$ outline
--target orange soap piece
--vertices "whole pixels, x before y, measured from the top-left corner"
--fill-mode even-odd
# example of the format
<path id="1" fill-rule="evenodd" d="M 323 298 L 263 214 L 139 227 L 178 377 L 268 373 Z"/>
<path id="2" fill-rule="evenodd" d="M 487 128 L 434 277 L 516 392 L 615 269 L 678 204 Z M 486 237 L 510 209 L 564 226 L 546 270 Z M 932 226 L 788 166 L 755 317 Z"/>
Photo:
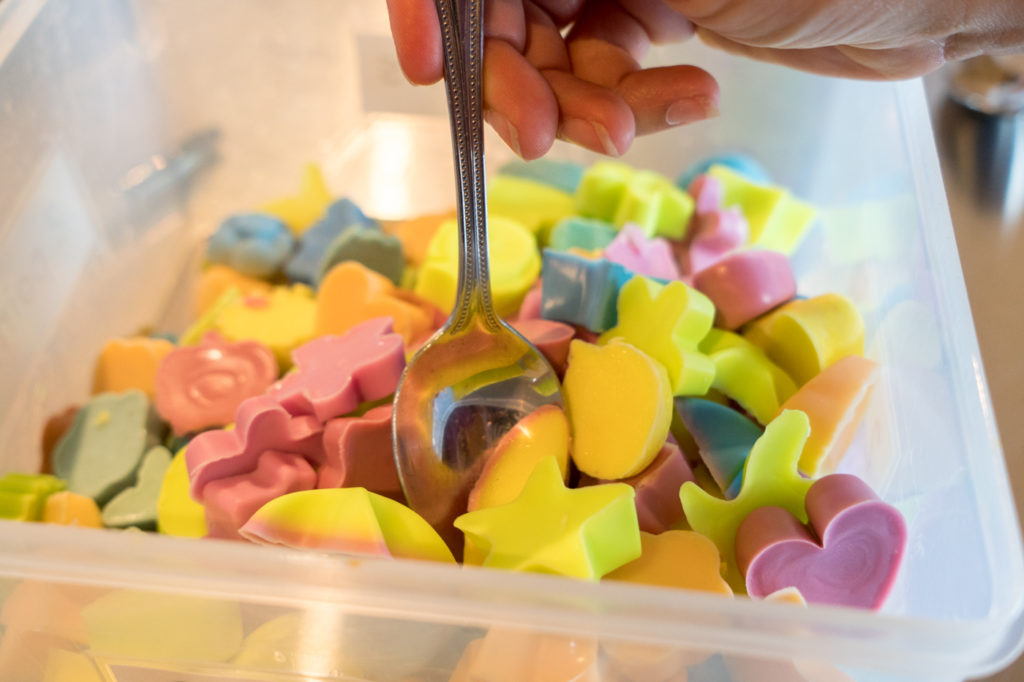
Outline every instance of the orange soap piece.
<path id="1" fill-rule="evenodd" d="M 152 401 L 155 394 L 155 380 L 156 370 L 163 358 L 175 348 L 174 344 L 164 339 L 144 337 L 135 337 L 124 339 L 114 339 L 107 342 L 98 357 L 95 369 L 92 392 L 96 394 L 111 392 L 117 393 L 132 389 L 142 390 Z"/>
<path id="2" fill-rule="evenodd" d="M 492 627 L 484 638 L 470 641 L 448 682 L 598 682 L 601 678 L 598 662 L 597 644 L 594 640 L 528 631 Z"/>
<path id="3" fill-rule="evenodd" d="M 658 586 L 707 591 L 732 597 L 733 592 L 722 576 L 720 570 L 721 562 L 718 550 L 711 540 L 695 531 L 670 530 L 657 535 L 641 532 L 642 553 L 640 557 L 608 574 L 607 579 L 632 582 Z"/>
<path id="4" fill-rule="evenodd" d="M 242 296 L 267 294 L 272 286 L 268 282 L 247 276 L 225 265 L 215 264 L 203 270 L 200 274 L 196 285 L 195 302 L 196 317 L 200 316 L 208 310 L 231 288 L 235 288 Z"/>
<path id="5" fill-rule="evenodd" d="M 74 525 L 84 527 L 103 528 L 100 511 L 94 500 L 90 497 L 65 490 L 49 495 L 46 499 L 41 520 L 46 523 L 50 523 L 62 525 Z"/>
<path id="6" fill-rule="evenodd" d="M 329 334 L 342 335 L 357 324 L 378 317 L 391 317 L 394 322 L 394 331 L 401 335 L 407 345 L 420 340 L 433 329 L 435 318 L 434 310 L 422 302 L 401 294 L 388 278 L 355 261 L 345 261 L 332 268 L 322 281 L 318 290 L 315 327 L 316 336 Z"/>
<path id="7" fill-rule="evenodd" d="M 569 423 L 563 411 L 557 405 L 548 405 L 537 409 L 518 422 L 495 446 L 469 495 L 468 511 L 504 504 L 513 500 L 520 494 L 526 481 L 537 464 L 545 457 L 554 455 L 564 481 L 568 470 L 569 446 Z"/>
<path id="8" fill-rule="evenodd" d="M 443 222 L 457 218 L 454 211 L 426 215 L 387 224 L 383 227 L 384 231 L 394 235 L 401 241 L 406 262 L 415 268 L 421 266 L 426 259 L 428 247 L 435 233 Z"/>
<path id="9" fill-rule="evenodd" d="M 799 459 L 799 469 L 803 474 L 812 477 L 833 473 L 849 446 L 865 413 L 877 377 L 877 364 L 855 354 L 839 360 L 811 379 L 783 404 L 779 412 L 786 409 L 799 410 L 807 414 L 811 425 L 810 434 Z"/>

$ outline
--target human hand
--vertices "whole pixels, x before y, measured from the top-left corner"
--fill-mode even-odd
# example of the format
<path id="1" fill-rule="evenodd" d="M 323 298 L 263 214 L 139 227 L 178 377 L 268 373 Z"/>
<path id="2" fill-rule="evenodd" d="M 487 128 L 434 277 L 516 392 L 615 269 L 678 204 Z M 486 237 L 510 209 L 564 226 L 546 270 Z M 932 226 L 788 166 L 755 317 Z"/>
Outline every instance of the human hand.
<path id="1" fill-rule="evenodd" d="M 485 46 L 483 96 L 486 119 L 508 145 L 526 160 L 542 156 L 558 137 L 600 153 L 617 156 L 626 151 L 636 136 L 711 117 L 717 113 L 718 85 L 708 73 L 694 66 L 681 65 L 643 70 L 638 63 L 652 43 L 681 41 L 691 36 L 694 28 L 685 17 L 660 0 L 487 0 L 485 7 Z M 415 84 L 429 84 L 441 79 L 443 66 L 440 30 L 433 0 L 388 0 L 388 8 L 399 62 L 406 76 Z"/>

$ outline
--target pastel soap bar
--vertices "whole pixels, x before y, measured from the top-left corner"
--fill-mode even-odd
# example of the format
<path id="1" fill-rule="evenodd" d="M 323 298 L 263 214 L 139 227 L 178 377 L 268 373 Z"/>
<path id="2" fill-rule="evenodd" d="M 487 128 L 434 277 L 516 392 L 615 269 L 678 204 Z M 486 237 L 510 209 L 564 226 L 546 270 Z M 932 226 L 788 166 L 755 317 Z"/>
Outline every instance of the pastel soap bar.
<path id="1" fill-rule="evenodd" d="M 603 249 L 613 241 L 617 232 L 611 224 L 600 220 L 571 216 L 560 221 L 552 228 L 547 246 L 552 249 L 566 251 L 572 248 L 577 248 L 587 250 Z"/>
<path id="2" fill-rule="evenodd" d="M 0 519 L 27 521 L 36 521 L 41 520 L 46 500 L 52 495 L 65 489 L 65 483 L 52 475 L 40 474 L 9 473 L 0 478 Z"/>
<path id="3" fill-rule="evenodd" d="M 730 253 L 694 276 L 694 286 L 708 297 L 715 305 L 717 326 L 733 330 L 793 298 L 796 294 L 796 282 L 787 256 L 771 250 L 754 249 Z"/>
<path id="4" fill-rule="evenodd" d="M 663 285 L 645 277 L 636 276 L 623 285 L 617 302 L 618 324 L 600 336 L 601 343 L 620 337 L 661 363 L 667 371 L 672 393 L 676 395 L 703 395 L 711 387 L 715 371 L 712 361 L 698 349 L 699 343 L 711 329 L 715 313 L 713 304 L 705 295 L 679 281 Z"/>
<path id="5" fill-rule="evenodd" d="M 564 375 L 567 364 L 570 345 L 576 334 L 576 330 L 569 325 L 551 320 L 541 319 L 520 319 L 511 324 L 519 333 L 538 349 L 560 377 Z"/>
<path id="6" fill-rule="evenodd" d="M 228 342 L 214 332 L 208 332 L 199 346 L 187 346 L 174 349 L 161 364 L 156 373 L 155 406 L 161 417 L 168 421 L 174 433 L 179 435 L 206 428 L 224 426 L 232 421 L 237 408 L 245 399 L 264 393 L 277 378 L 278 368 L 274 355 L 270 349 L 255 341 Z"/>
<path id="7" fill-rule="evenodd" d="M 636 224 L 648 236 L 662 236 L 673 239 L 680 239 L 685 236 L 694 208 L 693 198 L 666 178 L 654 172 L 636 170 L 626 164 L 612 161 L 603 161 L 591 165 L 584 173 L 576 193 L 576 208 L 582 216 L 601 219 L 621 227 L 628 223 Z"/>
<path id="8" fill-rule="evenodd" d="M 451 563 L 455 560 L 442 539 L 425 520 L 403 504 L 360 488 L 333 488 L 302 491 L 276 497 L 259 509 L 240 530 L 242 536 L 254 542 L 322 551 L 389 556 Z"/>
<path id="9" fill-rule="evenodd" d="M 317 474 L 305 458 L 300 455 L 272 450 L 262 452 L 257 461 L 255 470 L 211 481 L 204 487 L 203 496 L 206 524 L 209 537 L 235 539 L 239 538 L 239 529 L 266 503 L 288 493 L 313 489 Z"/>
<path id="10" fill-rule="evenodd" d="M 787 410 L 771 421 L 753 447 L 746 463 L 740 490 L 735 499 L 727 500 L 716 498 L 693 483 L 685 483 L 680 492 L 681 499 L 686 517 L 692 529 L 710 538 L 719 549 L 725 568 L 725 577 L 735 592 L 744 591 L 743 577 L 738 566 L 735 551 L 735 540 L 738 527 L 753 510 L 766 506 L 779 506 L 805 519 L 804 499 L 812 482 L 799 474 L 797 466 L 801 450 L 808 437 L 810 428 L 806 415 L 799 411 Z"/>
<path id="11" fill-rule="evenodd" d="M 284 223 L 275 217 L 258 213 L 235 214 L 223 221 L 207 243 L 207 259 L 212 263 L 223 264 L 249 277 L 269 278 L 280 270 L 290 255 L 294 245 L 294 238 Z"/>
<path id="12" fill-rule="evenodd" d="M 543 268 L 541 314 L 544 318 L 581 326 L 591 331 L 602 332 L 614 326 L 618 321 L 617 302 L 621 287 L 632 277 L 632 273 L 623 266 L 603 259 L 588 259 L 576 254 L 545 249 L 543 257 Z"/>
<path id="13" fill-rule="evenodd" d="M 316 302 L 310 289 L 301 284 L 288 287 L 281 286 L 273 287 L 267 295 L 240 296 L 228 301 L 215 315 L 212 327 L 230 342 L 249 340 L 260 342 L 273 351 L 279 367 L 285 370 L 291 366 L 290 352 L 313 337 L 316 309 Z"/>
<path id="14" fill-rule="evenodd" d="M 93 499 L 66 490 L 62 490 L 51 494 L 46 497 L 41 518 L 41 522 L 62 525 L 72 525 L 82 527 L 103 528 L 103 523 L 100 510 Z"/>
<path id="15" fill-rule="evenodd" d="M 312 286 L 317 282 L 321 261 L 330 244 L 344 231 L 353 226 L 368 228 L 378 227 L 376 221 L 368 218 L 356 204 L 346 197 L 333 202 L 327 209 L 325 215 L 302 234 L 298 241 L 297 247 L 284 266 L 284 272 L 289 281 L 301 283 Z"/>
<path id="16" fill-rule="evenodd" d="M 402 338 L 393 332 L 391 318 L 374 318 L 356 326 L 341 336 L 322 336 L 298 348 L 293 354 L 296 370 L 283 378 L 268 392 L 292 415 L 312 415 L 321 423 L 354 411 L 361 403 L 382 399 L 394 393 L 405 366 L 405 356 Z"/>
<path id="17" fill-rule="evenodd" d="M 520 493 L 512 502 L 466 513 L 456 518 L 455 525 L 475 547 L 474 553 L 483 554 L 483 567 L 559 574 L 593 581 L 639 556 L 641 549 L 632 489 L 627 484 L 615 483 L 572 489 L 566 488 L 556 459 L 552 456 L 544 458 L 537 464 Z"/>
<path id="18" fill-rule="evenodd" d="M 551 186 L 569 194 L 574 194 L 580 182 L 584 172 L 584 167 L 576 162 L 555 160 L 545 157 L 530 161 L 515 159 L 502 165 L 499 170 L 499 175 L 521 177 Z"/>
<path id="19" fill-rule="evenodd" d="M 215 305 L 229 290 L 234 289 L 242 296 L 255 295 L 265 295 L 271 290 L 271 284 L 265 280 L 247 276 L 225 265 L 211 264 L 200 272 L 196 285 L 195 304 L 196 315 L 201 316 L 212 309 Z"/>
<path id="20" fill-rule="evenodd" d="M 323 438 L 325 454 L 325 461 L 318 471 L 316 487 L 321 488 L 344 487 L 362 487 L 372 492 L 400 501 L 405 501 L 394 459 L 391 422 L 392 408 L 391 403 L 372 408 L 363 415 L 332 419 L 325 424 Z"/>
<path id="21" fill-rule="evenodd" d="M 730 597 L 734 593 L 721 575 L 719 553 L 714 543 L 703 535 L 692 531 L 669 530 L 658 534 L 641 532 L 642 553 L 639 558 L 608 574 L 606 579 L 659 586 L 705 591 Z"/>
<path id="22" fill-rule="evenodd" d="M 495 310 L 501 317 L 509 317 L 515 314 L 524 297 L 540 273 L 541 260 L 534 234 L 527 227 L 515 220 L 494 214 L 488 222 L 489 273 Z M 432 302 L 444 311 L 451 311 L 455 302 L 459 266 L 458 225 L 454 219 L 441 225 L 432 239 L 414 289 L 418 295 Z"/>
<path id="23" fill-rule="evenodd" d="M 668 434 L 672 416 L 672 395 L 667 373 L 659 363 L 633 346 L 621 340 L 614 339 L 604 346 L 595 346 L 578 340 L 571 343 L 568 367 L 563 384 L 563 393 L 573 436 L 572 458 L 581 471 L 597 479 L 614 480 L 633 476 L 644 470 L 656 457 Z"/>
<path id="24" fill-rule="evenodd" d="M 870 487 L 858 478 L 848 474 L 832 474 L 816 481 L 807 493 L 806 512 L 810 522 L 810 531 L 787 510 L 772 506 L 755 510 L 741 523 L 736 536 L 736 555 L 739 566 L 746 576 L 747 591 L 753 598 L 761 597 L 786 587 L 796 587 L 808 602 L 877 609 L 882 606 L 894 583 L 907 543 L 906 523 L 898 510 L 878 499 Z"/>
<path id="25" fill-rule="evenodd" d="M 469 495 L 468 511 L 502 505 L 512 501 L 519 495 L 536 465 L 545 457 L 554 457 L 564 481 L 568 473 L 570 432 L 568 420 L 561 408 L 556 405 L 546 405 L 525 416 L 495 445 Z"/>
<path id="26" fill-rule="evenodd" d="M 102 509 L 102 519 L 105 526 L 118 528 L 137 527 L 146 530 L 155 530 L 157 522 L 157 502 L 164 477 L 172 459 L 171 454 L 163 446 L 156 446 L 148 451 L 143 457 L 136 476 L 136 481 L 113 497 Z"/>
<path id="27" fill-rule="evenodd" d="M 722 182 L 724 192 L 723 205 L 727 207 L 738 206 L 746 217 L 750 230 L 750 242 L 755 245 L 789 254 L 794 251 L 813 222 L 817 214 L 811 206 L 795 198 L 784 188 L 768 184 L 760 184 L 723 165 L 713 165 L 707 173 Z"/>
<path id="28" fill-rule="evenodd" d="M 676 410 L 688 432 L 698 446 L 698 454 L 715 482 L 728 499 L 735 497 L 733 486 L 741 477 L 745 463 L 754 444 L 764 431 L 759 426 L 733 408 L 709 400 L 692 398 L 677 398 L 675 402 Z"/>
<path id="29" fill-rule="evenodd" d="M 522 225 L 536 235 L 546 234 L 557 222 L 574 214 L 575 210 L 573 195 L 550 184 L 526 177 L 499 173 L 489 180 L 487 187 L 488 212 L 493 216 L 503 216 L 511 219 Z"/>
<path id="30" fill-rule="evenodd" d="M 859 311 L 850 299 L 838 293 L 829 293 L 806 299 L 793 300 L 752 323 L 743 333 L 744 337 L 762 348 L 770 358 L 790 375 L 801 386 L 828 366 L 848 355 L 863 355 L 864 341 L 864 323 Z"/>
<path id="31" fill-rule="evenodd" d="M 833 473 L 852 441 L 866 411 L 877 376 L 877 365 L 872 361 L 856 355 L 851 355 L 835 362 L 805 384 L 782 405 L 781 409 L 801 410 L 807 414 L 811 424 L 811 434 L 800 457 L 800 471 L 809 476 L 817 476 L 823 473 Z"/>
<path id="32" fill-rule="evenodd" d="M 634 488 L 639 527 L 642 532 L 657 534 L 668 530 L 683 520 L 684 516 L 678 493 L 683 483 L 695 480 L 691 469 L 677 444 L 666 442 L 650 465 L 637 475 L 621 480 Z M 580 485 L 590 485 L 610 482 L 598 480 L 582 475 Z"/>
<path id="33" fill-rule="evenodd" d="M 608 245 L 604 247 L 604 257 L 613 262 L 620 263 L 635 274 L 667 280 L 680 279 L 681 275 L 671 247 L 665 239 L 658 237 L 650 238 L 639 228 L 631 224 L 626 224 Z"/>
<path id="34" fill-rule="evenodd" d="M 175 349 L 174 344 L 164 339 L 144 337 L 136 337 L 125 339 L 114 339 L 107 342 L 99 354 L 94 372 L 93 389 L 94 394 L 110 392 L 117 393 L 132 389 L 142 390 L 151 400 L 155 392 L 155 378 L 159 366 L 165 357 Z"/>
<path id="35" fill-rule="evenodd" d="M 339 234 L 328 244 L 318 265 L 316 281 L 319 283 L 336 264 L 347 261 L 353 261 L 361 263 L 370 269 L 383 275 L 397 285 L 401 282 L 405 266 L 402 244 L 398 237 L 383 232 L 375 228 L 352 226 Z"/>
<path id="36" fill-rule="evenodd" d="M 53 458 L 55 475 L 66 481 L 69 490 L 92 498 L 101 506 L 122 490 L 132 484 L 144 453 L 162 439 L 164 429 L 144 393 L 136 389 L 120 393 L 106 393 L 94 397 L 84 404 L 76 415 L 75 422 L 56 447 Z"/>
<path id="37" fill-rule="evenodd" d="M 185 537 L 204 537 L 207 533 L 204 506 L 192 498 L 189 491 L 190 483 L 184 447 L 173 456 L 164 476 L 157 500 L 157 531 L 163 534 Z"/>
<path id="38" fill-rule="evenodd" d="M 471 641 L 466 647 L 448 682 L 600 682 L 601 676 L 596 641 L 551 634 L 495 627 L 491 627 L 484 638 Z"/>
<path id="39" fill-rule="evenodd" d="M 261 211 L 273 215 L 285 223 L 294 235 L 300 236 L 315 223 L 323 217 L 332 200 L 331 196 L 319 167 L 314 164 L 308 164 L 304 167 L 299 190 L 296 194 L 279 198 L 263 204 Z"/>
<path id="40" fill-rule="evenodd" d="M 713 265 L 733 251 L 740 248 L 748 241 L 749 229 L 746 220 L 737 208 L 714 210 L 706 214 L 698 214 L 695 219 L 696 229 L 686 249 L 682 261 L 687 273 L 694 275 Z"/>

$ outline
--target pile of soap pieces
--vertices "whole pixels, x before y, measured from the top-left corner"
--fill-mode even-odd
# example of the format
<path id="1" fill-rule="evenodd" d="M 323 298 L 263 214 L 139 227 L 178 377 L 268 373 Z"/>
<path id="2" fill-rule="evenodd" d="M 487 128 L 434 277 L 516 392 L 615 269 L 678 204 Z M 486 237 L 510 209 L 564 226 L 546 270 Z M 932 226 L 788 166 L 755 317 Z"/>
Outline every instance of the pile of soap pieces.
<path id="1" fill-rule="evenodd" d="M 44 435 L 44 474 L 10 474 L 0 480 L 0 517 L 283 545 L 314 550 L 449 562 L 598 580 L 619 580 L 763 598 L 798 591 L 798 600 L 878 609 L 892 588 L 907 541 L 904 518 L 861 479 L 838 469 L 864 417 L 878 369 L 864 352 L 864 322 L 853 302 L 836 292 L 801 296 L 789 259 L 816 220 L 814 209 L 771 181 L 760 167 L 743 157 L 728 155 L 700 162 L 675 179 L 608 160 L 587 167 L 551 161 L 509 164 L 490 179 L 488 190 L 492 289 L 498 312 L 542 351 L 561 378 L 566 409 L 548 405 L 525 417 L 489 453 L 463 513 L 454 522 L 462 542 L 452 547 L 406 504 L 392 455 L 391 400 L 407 360 L 444 321 L 454 301 L 458 270 L 458 233 L 453 212 L 385 223 L 368 217 L 348 198 L 334 199 L 316 167 L 308 167 L 299 193 L 227 218 L 207 243 L 207 263 L 197 275 L 195 322 L 176 336 L 113 338 L 101 351 L 94 370 L 94 396 L 52 418 Z"/>

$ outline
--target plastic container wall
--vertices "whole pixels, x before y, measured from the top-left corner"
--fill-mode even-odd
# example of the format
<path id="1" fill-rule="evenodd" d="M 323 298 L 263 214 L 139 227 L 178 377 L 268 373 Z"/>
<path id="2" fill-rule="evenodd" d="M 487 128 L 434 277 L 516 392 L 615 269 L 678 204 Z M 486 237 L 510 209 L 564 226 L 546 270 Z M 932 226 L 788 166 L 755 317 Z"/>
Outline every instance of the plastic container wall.
<path id="1" fill-rule="evenodd" d="M 312 555 L 215 542 L 0 522 L 0 664 L 28 679 L 49 679 L 78 665 L 117 680 L 305 679 L 448 680 L 471 640 L 509 636 L 501 628 L 570 636 L 581 651 L 598 651 L 601 679 L 769 680 L 828 679 L 834 664 L 856 680 L 955 680 L 992 670 L 1014 654 L 1021 638 L 1024 583 L 1021 546 L 954 244 L 922 92 L 918 83 L 870 84 L 824 79 L 737 60 L 689 44 L 653 60 L 689 59 L 715 73 L 723 87 L 721 118 L 637 141 L 625 161 L 674 176 L 707 154 L 729 150 L 754 155 L 781 183 L 820 208 L 821 222 L 796 258 L 801 294 L 841 291 L 861 306 L 868 327 L 868 355 L 881 364 L 883 380 L 845 469 L 861 475 L 907 516 L 911 541 L 899 582 L 881 615 L 820 607 L 803 609 L 622 585 L 582 584 L 548 577 Z M 382 3 L 332 0 L 95 0 L 5 0 L 0 6 L 0 384 L 0 472 L 36 469 L 41 428 L 47 416 L 89 395 L 92 362 L 105 339 L 148 327 L 181 328 L 201 241 L 225 215 L 295 190 L 303 163 L 319 162 L 333 191 L 381 218 L 398 218 L 449 208 L 455 201 L 442 88 L 412 88 L 397 71 Z M 492 169 L 512 157 L 496 138 L 488 137 L 488 162 Z M 559 142 L 553 155 L 586 163 L 594 156 Z"/>

